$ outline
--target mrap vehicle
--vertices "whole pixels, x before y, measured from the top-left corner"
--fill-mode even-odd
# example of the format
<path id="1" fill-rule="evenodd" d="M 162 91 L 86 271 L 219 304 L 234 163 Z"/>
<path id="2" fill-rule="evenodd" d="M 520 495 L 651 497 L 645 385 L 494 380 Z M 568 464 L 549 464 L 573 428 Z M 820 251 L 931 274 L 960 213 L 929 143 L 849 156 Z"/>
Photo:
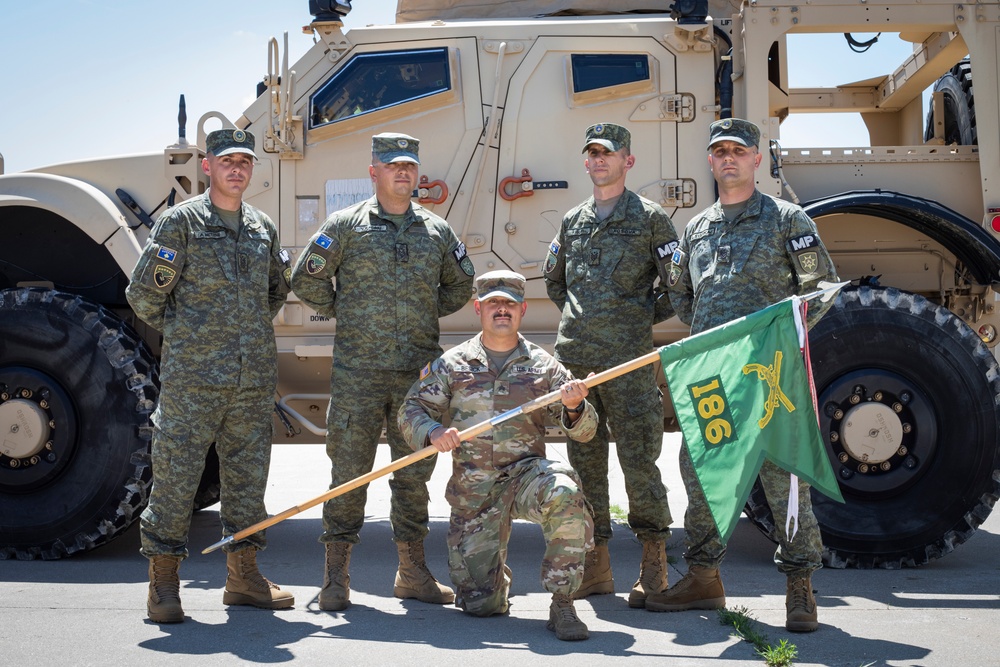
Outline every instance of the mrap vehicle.
<path id="1" fill-rule="evenodd" d="M 123 293 L 154 220 L 171 204 L 204 192 L 208 185 L 200 166 L 207 130 L 231 125 L 255 133 L 259 158 L 246 199 L 276 220 L 284 247 L 297 257 L 325 216 L 373 193 L 366 172 L 372 134 L 392 129 L 423 139 L 421 181 L 413 197 L 451 222 L 480 272 L 508 267 L 529 277 L 526 337 L 551 346 L 559 320 L 540 277 L 545 254 L 564 213 L 592 193 L 579 150 L 586 126 L 612 121 L 629 127 L 638 159 L 627 187 L 665 207 L 679 229 L 717 198 L 705 155 L 709 123 L 730 116 L 748 118 L 762 128 L 759 190 L 800 203 L 813 218 L 848 288 L 810 334 L 822 434 L 846 503 L 813 496 L 830 567 L 895 567 L 924 564 L 967 540 L 990 512 L 1000 490 L 1000 370 L 996 362 L 1000 268 L 1000 114 L 998 59 L 1000 3 L 893 0 L 685 0 L 669 1 L 515 0 L 490 4 L 457 0 L 400 0 L 395 25 L 350 28 L 349 1 L 311 0 L 313 47 L 292 65 L 276 38 L 265 44 L 270 67 L 254 102 L 235 120 L 211 109 L 201 112 L 188 142 L 183 104 L 178 142 L 155 154 L 95 159 L 0 176 L 0 558 L 58 558 L 106 543 L 138 519 L 150 489 L 150 416 L 156 404 L 160 334 L 134 316 Z M 275 426 L 298 442 L 322 442 L 335 322 L 319 316 L 292 295 L 274 321 L 280 360 Z M 817 33 L 844 34 L 844 48 L 867 49 L 855 35 L 876 33 L 913 43 L 912 55 L 877 78 L 830 87 L 789 87 L 790 34 L 801 44 Z M 781 148 L 782 123 L 795 113 L 859 113 L 870 134 L 870 146 L 846 148 Z M 442 344 L 453 345 L 479 330 L 470 306 L 442 321 Z M 756 526 L 773 535 L 773 517 L 757 488 L 746 509 Z M 674 318 L 653 328 L 658 346 L 684 338 L 687 329 Z M 218 499 L 217 462 L 209 461 L 197 505 Z"/>

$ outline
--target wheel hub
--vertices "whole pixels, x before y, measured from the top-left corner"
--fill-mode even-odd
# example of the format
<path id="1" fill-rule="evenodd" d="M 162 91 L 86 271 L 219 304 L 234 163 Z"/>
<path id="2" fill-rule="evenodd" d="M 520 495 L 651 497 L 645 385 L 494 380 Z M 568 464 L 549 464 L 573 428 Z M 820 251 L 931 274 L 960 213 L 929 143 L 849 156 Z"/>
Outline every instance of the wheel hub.
<path id="1" fill-rule="evenodd" d="M 870 402 L 853 407 L 848 410 L 841 426 L 840 435 L 846 453 L 855 460 L 878 466 L 896 455 L 902 443 L 903 433 L 903 424 L 891 407 L 880 403 Z"/>
<path id="2" fill-rule="evenodd" d="M 0 492 L 19 493 L 32 491 L 57 478 L 75 453 L 77 420 L 74 405 L 68 394 L 54 378 L 40 371 L 24 367 L 0 367 Z"/>
<path id="3" fill-rule="evenodd" d="M 44 449 L 50 433 L 49 418 L 39 404 L 25 399 L 15 399 L 0 404 L 0 453 L 12 459 L 35 459 Z"/>
<path id="4" fill-rule="evenodd" d="M 897 493 L 915 483 L 931 460 L 936 449 L 937 423 L 931 403 L 920 388 L 902 376 L 890 371 L 872 369 L 843 375 L 828 385 L 820 396 L 822 430 L 843 488 L 868 497 Z"/>

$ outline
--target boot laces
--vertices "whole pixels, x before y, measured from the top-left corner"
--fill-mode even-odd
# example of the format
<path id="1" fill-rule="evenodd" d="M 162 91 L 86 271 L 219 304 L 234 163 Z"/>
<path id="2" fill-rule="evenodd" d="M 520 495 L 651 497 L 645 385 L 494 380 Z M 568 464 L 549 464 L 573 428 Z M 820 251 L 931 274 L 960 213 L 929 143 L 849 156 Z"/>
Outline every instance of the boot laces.
<path id="1" fill-rule="evenodd" d="M 436 582 L 425 561 L 424 546 L 423 542 L 419 541 L 415 541 L 407 543 L 407 552 L 412 568 L 411 572 L 416 573 L 423 582 Z"/>
<path id="2" fill-rule="evenodd" d="M 553 597 L 553 607 L 560 622 L 571 623 L 576 623 L 580 622 L 570 597 L 558 595 Z"/>
<path id="3" fill-rule="evenodd" d="M 326 551 L 326 566 L 329 580 L 339 582 L 345 570 L 349 551 L 349 543 L 337 542 L 332 544 Z"/>
<path id="4" fill-rule="evenodd" d="M 160 599 L 179 598 L 179 578 L 177 570 L 178 564 L 175 558 L 160 558 L 153 560 L 154 586 L 154 590 Z"/>
<path id="5" fill-rule="evenodd" d="M 789 588 L 791 608 L 800 608 L 810 612 L 811 607 L 810 602 L 810 581 L 806 578 L 794 578 L 789 581 Z"/>
<path id="6" fill-rule="evenodd" d="M 659 543 L 647 542 L 644 545 L 640 581 L 649 582 L 653 581 L 658 578 L 660 573 L 664 568 L 661 558 L 665 550 L 661 549 Z"/>
<path id="7" fill-rule="evenodd" d="M 278 589 L 278 586 L 263 576 L 256 564 L 255 549 L 245 549 L 239 556 L 238 560 L 241 573 L 244 580 L 251 585 L 266 589 Z"/>

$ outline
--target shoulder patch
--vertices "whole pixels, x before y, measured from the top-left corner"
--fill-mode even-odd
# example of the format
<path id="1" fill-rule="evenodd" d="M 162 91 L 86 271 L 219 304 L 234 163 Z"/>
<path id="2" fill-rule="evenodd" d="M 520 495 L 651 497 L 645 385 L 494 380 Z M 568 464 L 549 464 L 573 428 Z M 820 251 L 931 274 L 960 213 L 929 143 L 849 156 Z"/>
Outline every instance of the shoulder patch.
<path id="1" fill-rule="evenodd" d="M 154 267 L 153 278 L 156 287 L 162 290 L 166 290 L 173 281 L 177 273 L 173 268 L 161 264 Z"/>
<path id="2" fill-rule="evenodd" d="M 662 245 L 656 248 L 657 257 L 660 261 L 664 261 L 667 257 L 672 257 L 679 244 L 679 241 L 673 240 Z"/>
<path id="3" fill-rule="evenodd" d="M 818 239 L 814 234 L 808 233 L 789 240 L 787 245 L 788 251 L 795 253 L 803 251 L 811 248 L 818 244 Z"/>
<path id="4" fill-rule="evenodd" d="M 471 260 L 468 256 L 466 247 L 464 243 L 460 242 L 459 243 L 452 252 L 455 259 L 464 273 L 470 277 L 475 275 L 475 269 Z"/>
<path id="5" fill-rule="evenodd" d="M 315 244 L 325 249 L 329 249 L 333 242 L 333 239 L 325 234 L 320 233 L 315 240 Z"/>
<path id="6" fill-rule="evenodd" d="M 160 259 L 164 260 L 168 262 L 173 263 L 176 257 L 176 251 L 165 246 L 161 246 L 157 252 L 156 256 Z"/>
<path id="7" fill-rule="evenodd" d="M 326 259 L 316 253 L 310 253 L 306 260 L 305 268 L 309 275 L 319 275 L 324 271 L 327 263 Z"/>
<path id="8" fill-rule="evenodd" d="M 423 380 L 430 375 L 431 369 L 431 363 L 427 363 L 421 370 L 419 376 L 419 380 Z"/>

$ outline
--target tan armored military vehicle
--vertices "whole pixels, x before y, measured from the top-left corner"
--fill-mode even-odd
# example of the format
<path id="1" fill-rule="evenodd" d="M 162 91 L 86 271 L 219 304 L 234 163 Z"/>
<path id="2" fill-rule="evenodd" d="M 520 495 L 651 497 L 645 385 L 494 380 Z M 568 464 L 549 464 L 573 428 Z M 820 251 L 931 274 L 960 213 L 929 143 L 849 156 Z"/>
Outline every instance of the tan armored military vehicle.
<path id="1" fill-rule="evenodd" d="M 315 45 L 297 63 L 288 64 L 276 39 L 266 46 L 271 67 L 257 98 L 238 119 L 200 110 L 194 133 L 157 154 L 92 160 L 0 177 L 0 558 L 57 558 L 103 544 L 136 520 L 149 491 L 149 416 L 156 402 L 159 334 L 135 318 L 123 291 L 153 221 L 168 205 L 205 191 L 200 165 L 206 131 L 222 124 L 253 130 L 261 159 L 246 197 L 277 221 L 284 247 L 299 253 L 324 216 L 372 193 L 364 169 L 372 134 L 392 128 L 426 139 L 418 200 L 447 218 L 464 241 L 479 271 L 507 267 L 528 275 L 532 307 L 527 336 L 551 344 L 559 316 L 545 296 L 540 267 L 563 213 L 591 193 L 578 150 L 586 126 L 601 121 L 626 124 L 641 157 L 629 177 L 629 187 L 666 208 L 679 228 L 716 198 L 704 155 L 707 127 L 716 117 L 743 116 L 763 127 L 765 163 L 758 175 L 760 190 L 802 203 L 818 225 L 841 276 L 854 282 L 811 335 L 822 431 L 847 504 L 814 497 L 830 566 L 893 567 L 926 563 L 967 540 L 990 511 L 1000 489 L 996 285 L 1000 277 L 1000 118 L 997 63 L 1000 5 L 994 0 L 965 5 L 935 0 L 866 2 L 847 0 L 661 1 L 520 0 L 492 3 L 433 0 L 401 0 L 395 26 L 350 27 L 349 1 L 311 0 Z M 281 357 L 279 434 L 287 428 L 297 441 L 322 441 L 334 325 L 292 297 L 274 322 Z M 831 88 L 791 88 L 788 83 L 789 34 L 843 33 L 858 48 L 852 34 L 876 31 L 913 42 L 913 56 L 886 66 L 884 76 Z M 840 148 L 781 149 L 781 125 L 790 115 L 811 112 L 860 113 L 870 133 L 870 147 Z M 444 344 L 453 344 L 479 328 L 470 308 L 442 321 Z M 774 524 L 758 490 L 751 496 L 747 513 L 766 532 Z M 674 320 L 655 328 L 658 345 L 680 339 L 687 331 Z M 217 490 L 210 463 L 199 502 L 211 503 Z M 926 110 L 921 94 L 933 90 Z"/>

